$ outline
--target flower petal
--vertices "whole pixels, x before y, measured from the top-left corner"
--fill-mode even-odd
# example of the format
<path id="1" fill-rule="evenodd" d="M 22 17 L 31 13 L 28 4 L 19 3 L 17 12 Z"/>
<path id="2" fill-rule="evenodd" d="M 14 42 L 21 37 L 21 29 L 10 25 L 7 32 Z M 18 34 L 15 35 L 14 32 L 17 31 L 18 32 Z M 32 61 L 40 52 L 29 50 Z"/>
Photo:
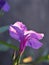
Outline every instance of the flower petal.
<path id="1" fill-rule="evenodd" d="M 27 36 L 28 35 L 29 37 L 29 35 L 33 38 L 35 38 L 39 40 L 43 38 L 44 36 L 44 34 L 42 33 L 38 33 L 34 31 L 30 30 L 31 31 L 25 31 L 24 35 Z"/>
<path id="2" fill-rule="evenodd" d="M 14 26 L 10 26 L 9 30 L 10 34 L 11 37 L 17 40 L 21 40 L 23 36 L 23 32 L 17 27 Z"/>
<path id="3" fill-rule="evenodd" d="M 38 48 L 42 47 L 43 44 L 39 41 L 36 39 L 33 38 L 31 39 L 30 40 L 26 42 L 26 46 L 27 46 L 31 47 L 35 49 L 40 49 Z"/>
<path id="4" fill-rule="evenodd" d="M 6 2 L 5 0 L 0 0 L 0 9 L 3 7 Z"/>
<path id="5" fill-rule="evenodd" d="M 22 30 L 15 26 L 12 26 L 21 38 L 22 37 L 24 36 L 24 32 Z"/>
<path id="6" fill-rule="evenodd" d="M 17 21 L 19 22 L 17 22 L 12 26 L 15 26 L 19 28 L 19 29 L 23 31 L 27 30 L 26 26 L 21 22 Z"/>
<path id="7" fill-rule="evenodd" d="M 27 29 L 25 25 L 23 24 L 21 23 L 23 22 L 16 22 L 15 24 L 11 25 L 9 30 L 10 32 L 11 37 L 12 37 L 17 40 L 17 39 L 22 40 L 23 40 L 24 36 L 24 31 L 28 30 Z M 12 34 L 13 34 L 13 35 L 12 36 Z M 15 36 L 15 37 L 14 38 L 14 36 Z"/>
<path id="8" fill-rule="evenodd" d="M 4 6 L 3 5 L 2 10 L 5 10 L 3 11 L 8 12 L 10 8 L 9 4 L 6 2 Z"/>
<path id="9" fill-rule="evenodd" d="M 16 31 L 13 27 L 10 26 L 9 31 L 11 37 L 17 40 L 20 40 L 19 37 L 18 33 Z"/>
<path id="10" fill-rule="evenodd" d="M 26 27 L 23 23 L 22 25 L 22 22 L 16 22 L 15 24 L 11 25 L 9 30 L 10 32 L 11 37 L 12 37 L 17 40 L 18 39 L 19 40 L 23 40 L 24 35 L 24 31 L 28 29 Z M 13 34 L 13 35 L 12 36 L 12 34 Z"/>

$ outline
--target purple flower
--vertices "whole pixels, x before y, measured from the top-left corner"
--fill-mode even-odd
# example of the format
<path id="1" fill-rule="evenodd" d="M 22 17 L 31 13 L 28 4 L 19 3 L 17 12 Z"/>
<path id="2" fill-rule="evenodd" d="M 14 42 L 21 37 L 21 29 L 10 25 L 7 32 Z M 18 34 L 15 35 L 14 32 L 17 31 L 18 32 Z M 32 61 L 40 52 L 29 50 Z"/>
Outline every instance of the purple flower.
<path id="1" fill-rule="evenodd" d="M 0 0 L 0 9 L 1 9 L 6 12 L 8 12 L 10 8 L 9 4 L 4 0 Z"/>
<path id="2" fill-rule="evenodd" d="M 19 48 L 20 53 L 22 53 L 26 47 L 27 46 L 31 47 L 35 49 L 40 49 L 38 48 L 42 47 L 43 44 L 38 40 L 41 40 L 44 36 L 44 34 L 42 33 L 38 33 L 32 30 L 27 30 L 26 26 L 21 22 L 16 22 L 16 23 L 10 26 L 9 31 L 11 37 L 19 41 L 20 43 L 20 50 Z"/>

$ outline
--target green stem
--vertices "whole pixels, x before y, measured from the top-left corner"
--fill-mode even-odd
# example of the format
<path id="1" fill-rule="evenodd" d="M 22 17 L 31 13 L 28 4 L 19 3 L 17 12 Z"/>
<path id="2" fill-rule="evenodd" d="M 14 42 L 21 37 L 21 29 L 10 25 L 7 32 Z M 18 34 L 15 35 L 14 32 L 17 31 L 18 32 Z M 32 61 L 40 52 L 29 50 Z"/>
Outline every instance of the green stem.
<path id="1" fill-rule="evenodd" d="M 16 56 L 15 52 L 16 52 L 15 50 L 13 57 L 13 65 L 19 65 L 19 59 L 20 55 Z"/>
<path id="2" fill-rule="evenodd" d="M 14 65 L 19 65 L 21 60 L 22 55 L 23 53 L 20 54 L 18 51 L 18 56 L 15 56 Z"/>
<path id="3" fill-rule="evenodd" d="M 15 50 L 20 50 L 15 46 L 13 45 L 3 41 L 0 41 L 0 44 L 2 44 L 6 46 Z"/>
<path id="4" fill-rule="evenodd" d="M 20 55 L 18 63 L 19 62 L 20 63 L 22 55 Z"/>

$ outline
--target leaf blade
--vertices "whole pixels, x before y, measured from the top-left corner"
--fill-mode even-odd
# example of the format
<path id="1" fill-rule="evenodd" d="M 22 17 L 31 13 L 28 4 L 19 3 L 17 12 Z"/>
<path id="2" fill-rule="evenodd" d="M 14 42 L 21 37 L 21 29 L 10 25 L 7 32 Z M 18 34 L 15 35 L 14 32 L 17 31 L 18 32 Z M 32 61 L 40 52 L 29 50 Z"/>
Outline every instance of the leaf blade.
<path id="1" fill-rule="evenodd" d="M 5 25 L 7 26 L 0 27 L 0 33 L 2 33 L 8 30 L 9 29 L 9 25 Z"/>
<path id="2" fill-rule="evenodd" d="M 11 48 L 15 50 L 17 50 L 19 49 L 15 46 L 11 44 L 5 43 L 7 42 L 0 41 L 0 44 L 2 44 Z"/>

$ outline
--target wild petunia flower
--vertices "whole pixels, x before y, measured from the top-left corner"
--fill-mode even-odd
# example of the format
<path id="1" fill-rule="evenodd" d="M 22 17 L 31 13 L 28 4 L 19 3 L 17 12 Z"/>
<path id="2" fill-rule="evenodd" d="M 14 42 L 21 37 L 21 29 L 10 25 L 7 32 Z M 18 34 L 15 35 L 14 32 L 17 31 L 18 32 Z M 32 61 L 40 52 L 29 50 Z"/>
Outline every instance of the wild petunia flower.
<path id="1" fill-rule="evenodd" d="M 35 49 L 40 49 L 38 48 L 42 47 L 43 44 L 38 40 L 41 40 L 44 36 L 44 34 L 42 33 L 38 33 L 32 30 L 27 30 L 26 26 L 21 22 L 16 22 L 16 23 L 10 26 L 9 29 L 10 36 L 15 39 L 19 41 L 20 43 L 20 49 L 19 50 L 20 54 L 23 52 L 26 47 L 27 46 L 31 47 Z"/>
<path id="2" fill-rule="evenodd" d="M 6 12 L 8 12 L 10 8 L 9 4 L 4 0 L 0 0 L 0 9 L 1 9 Z"/>

